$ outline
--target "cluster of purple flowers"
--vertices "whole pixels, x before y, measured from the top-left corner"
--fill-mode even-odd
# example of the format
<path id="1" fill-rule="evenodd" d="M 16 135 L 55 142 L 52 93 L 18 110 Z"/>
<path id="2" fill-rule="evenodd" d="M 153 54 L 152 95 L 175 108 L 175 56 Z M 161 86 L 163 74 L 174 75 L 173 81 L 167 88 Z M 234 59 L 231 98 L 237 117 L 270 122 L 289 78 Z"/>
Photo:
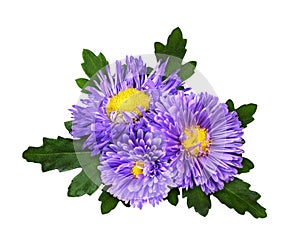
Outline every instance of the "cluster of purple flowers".
<path id="1" fill-rule="evenodd" d="M 100 154 L 100 170 L 102 183 L 106 185 L 108 192 L 120 200 L 140 208 L 148 202 L 154 206 L 167 197 L 169 191 L 173 188 L 192 188 L 199 185 L 207 195 L 223 188 L 225 183 L 233 180 L 238 168 L 242 167 L 242 128 L 236 112 L 229 112 L 226 104 L 219 102 L 218 98 L 207 93 L 196 94 L 192 90 L 183 88 L 183 83 L 176 72 L 165 78 L 166 63 L 159 62 L 149 75 L 147 72 L 147 67 L 141 58 L 126 57 L 126 68 L 120 62 L 116 62 L 116 70 L 113 75 L 108 65 L 104 71 L 99 71 L 94 86 L 85 87 L 89 93 L 86 98 L 81 100 L 82 105 L 74 105 L 72 111 L 73 118 L 72 135 L 76 138 L 86 137 L 83 148 L 89 148 L 93 155 Z"/>

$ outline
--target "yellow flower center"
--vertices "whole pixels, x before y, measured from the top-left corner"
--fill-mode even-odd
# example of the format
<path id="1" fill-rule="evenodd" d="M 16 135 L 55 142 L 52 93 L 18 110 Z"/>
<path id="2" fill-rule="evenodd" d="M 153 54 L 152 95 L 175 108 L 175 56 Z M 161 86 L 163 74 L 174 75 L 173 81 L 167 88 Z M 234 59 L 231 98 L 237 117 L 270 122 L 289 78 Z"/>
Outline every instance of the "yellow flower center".
<path id="1" fill-rule="evenodd" d="M 141 174 L 143 174 L 144 162 L 142 162 L 136 161 L 134 167 L 133 165 L 131 173 L 134 175 L 135 178 L 139 178 L 137 177 Z"/>
<path id="2" fill-rule="evenodd" d="M 182 143 L 184 147 L 188 154 L 196 156 L 198 156 L 199 153 L 203 156 L 207 155 L 208 151 L 209 153 L 209 148 L 211 144 L 211 140 L 207 140 L 207 129 L 203 128 L 200 128 L 200 126 L 194 126 L 190 128 L 187 128 L 184 130 L 185 138 Z"/>
<path id="3" fill-rule="evenodd" d="M 145 93 L 139 90 L 133 88 L 129 88 L 119 92 L 119 93 L 111 98 L 107 106 L 106 110 L 108 115 L 110 115 L 110 113 L 114 111 L 119 112 L 133 112 L 141 116 L 141 112 L 138 108 L 139 106 L 143 108 L 144 110 L 148 110 L 149 109 L 150 97 Z"/>

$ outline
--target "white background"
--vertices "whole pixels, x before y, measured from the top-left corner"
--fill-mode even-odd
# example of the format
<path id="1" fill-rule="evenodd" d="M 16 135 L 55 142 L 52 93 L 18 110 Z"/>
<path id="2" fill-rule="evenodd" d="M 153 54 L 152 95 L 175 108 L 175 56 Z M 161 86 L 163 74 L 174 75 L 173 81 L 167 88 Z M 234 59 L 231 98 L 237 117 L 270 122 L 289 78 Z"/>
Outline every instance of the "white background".
<path id="1" fill-rule="evenodd" d="M 1 44 L 0 48 L 1 94 L 1 164 L 0 251 L 194 251 L 299 251 L 298 237 L 299 215 L 299 113 L 299 93 L 300 39 L 299 35 L 300 9 L 297 1 L 240 1 L 124 1 L 12 1 L 1 1 L 0 8 Z M 38 164 L 28 163 L 21 158 L 21 154 L 29 145 L 40 146 L 44 137 L 68 136 L 62 123 L 70 117 L 68 110 L 77 100 L 80 92 L 73 79 L 85 76 L 80 66 L 82 49 L 87 48 L 97 52 L 102 51 L 111 62 L 126 55 L 153 53 L 153 41 L 166 42 L 167 35 L 177 26 L 181 27 L 189 45 L 186 60 L 198 60 L 198 68 L 213 86 L 222 101 L 232 98 L 237 105 L 253 102 L 259 105 L 254 122 L 245 131 L 245 155 L 254 161 L 256 166 L 252 172 L 241 177 L 263 196 L 259 202 L 268 209 L 267 219 L 255 219 L 248 214 L 241 216 L 212 198 L 212 209 L 205 219 L 187 207 L 184 199 L 177 208 L 165 203 L 155 208 L 147 207 L 141 211 L 120 206 L 109 215 L 101 216 L 96 195 L 69 199 L 65 194 L 70 181 L 79 171 L 60 173 L 56 171 L 43 174 Z"/>

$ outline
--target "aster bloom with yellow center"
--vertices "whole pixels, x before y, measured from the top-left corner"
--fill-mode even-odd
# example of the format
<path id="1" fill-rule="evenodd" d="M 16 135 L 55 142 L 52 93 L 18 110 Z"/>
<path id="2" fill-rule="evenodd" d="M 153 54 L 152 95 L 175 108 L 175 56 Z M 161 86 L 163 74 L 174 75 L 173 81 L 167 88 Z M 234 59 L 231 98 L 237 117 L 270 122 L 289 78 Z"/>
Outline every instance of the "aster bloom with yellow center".
<path id="1" fill-rule="evenodd" d="M 241 148 L 243 142 L 242 138 L 243 132 L 236 112 L 229 112 L 226 104 L 219 103 L 218 98 L 206 93 L 195 94 L 191 93 L 190 95 L 180 94 L 175 95 L 164 98 L 158 103 L 155 113 L 148 116 L 149 123 L 151 123 L 153 130 L 158 130 L 164 133 L 166 144 L 166 152 L 171 161 L 170 165 L 177 173 L 176 178 L 176 182 L 178 186 L 186 188 L 192 188 L 200 185 L 203 191 L 207 194 L 223 189 L 225 183 L 231 181 L 237 173 L 237 169 L 242 167 L 242 159 L 241 155 L 243 152 Z"/>
<path id="2" fill-rule="evenodd" d="M 159 62 L 150 74 L 147 75 L 147 68 L 141 57 L 137 58 L 131 57 L 126 57 L 126 68 L 117 60 L 115 74 L 112 74 L 109 66 L 105 67 L 105 71 L 99 71 L 96 75 L 96 79 L 94 82 L 94 87 L 90 86 L 85 88 L 89 93 L 86 98 L 81 99 L 81 105 L 74 105 L 71 110 L 73 118 L 71 135 L 78 138 L 86 137 L 83 148 L 87 147 L 92 151 L 92 155 L 98 154 L 110 141 L 113 132 L 120 134 L 128 125 L 132 121 L 138 120 L 141 115 L 141 111 L 147 111 L 154 106 L 156 100 L 161 96 L 165 96 L 169 94 L 175 94 L 180 91 L 176 89 L 183 84 L 176 72 L 175 72 L 165 79 L 164 78 L 167 61 L 163 63 Z"/>
<path id="3" fill-rule="evenodd" d="M 153 133 L 144 129 L 140 122 L 138 125 L 130 125 L 127 131 L 123 133 L 120 137 L 114 138 L 111 144 L 104 148 L 100 160 L 101 165 L 99 167 L 101 174 L 101 178 L 103 183 L 108 186 L 108 192 L 120 200 L 128 202 L 133 206 L 141 209 L 144 204 L 148 202 L 154 206 L 163 200 L 168 194 L 170 188 L 175 186 L 172 170 L 169 165 L 168 160 L 163 149 L 164 145 L 162 138 L 158 133 Z"/>

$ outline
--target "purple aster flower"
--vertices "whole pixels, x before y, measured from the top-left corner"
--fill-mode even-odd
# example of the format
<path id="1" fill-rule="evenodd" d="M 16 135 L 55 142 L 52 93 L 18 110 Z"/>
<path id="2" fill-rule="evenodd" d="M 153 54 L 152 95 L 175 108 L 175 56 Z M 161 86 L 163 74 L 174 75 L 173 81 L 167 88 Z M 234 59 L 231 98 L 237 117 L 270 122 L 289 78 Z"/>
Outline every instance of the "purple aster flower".
<path id="1" fill-rule="evenodd" d="M 137 124 L 129 127 L 127 132 L 123 133 L 120 137 L 113 139 L 111 144 L 107 145 L 103 150 L 100 160 L 101 165 L 99 167 L 101 174 L 101 178 L 103 183 L 108 186 L 108 192 L 117 198 L 126 202 L 130 202 L 130 205 L 141 209 L 143 205 L 148 202 L 154 206 L 163 200 L 168 194 L 170 188 L 176 186 L 174 182 L 172 170 L 169 165 L 168 160 L 163 149 L 163 144 L 161 136 L 145 130 L 136 126 Z"/>
<path id="2" fill-rule="evenodd" d="M 193 188 L 194 185 L 201 186 L 202 190 L 207 194 L 223 189 L 225 182 L 231 181 L 237 172 L 237 168 L 241 168 L 242 159 L 241 155 L 243 152 L 241 148 L 243 142 L 242 138 L 243 132 L 236 112 L 229 112 L 226 104 L 218 102 L 218 98 L 206 93 L 195 94 L 191 93 L 190 95 L 180 94 L 166 97 L 161 99 L 154 114 L 149 113 L 148 117 L 153 129 L 164 133 L 166 144 L 166 151 L 171 160 L 171 166 L 177 171 L 176 182 L 179 186 L 186 188 Z"/>
<path id="3" fill-rule="evenodd" d="M 116 62 L 115 74 L 112 74 L 109 66 L 105 67 L 105 71 L 100 71 L 96 74 L 97 80 L 94 81 L 94 87 L 90 86 L 85 88 L 89 93 L 86 98 L 81 99 L 81 105 L 74 105 L 71 110 L 73 119 L 72 126 L 72 135 L 77 138 L 86 137 L 83 147 L 92 150 L 92 155 L 98 154 L 109 142 L 113 133 L 117 133 L 121 134 L 131 121 L 137 119 L 141 114 L 141 110 L 147 111 L 154 106 L 156 100 L 161 96 L 165 96 L 169 94 L 175 94 L 179 92 L 177 88 L 183 84 L 177 74 L 177 71 L 167 78 L 163 79 L 167 62 L 159 63 L 147 77 L 147 68 L 141 57 L 137 58 L 131 57 L 126 57 L 126 67 L 123 66 L 120 61 Z"/>

